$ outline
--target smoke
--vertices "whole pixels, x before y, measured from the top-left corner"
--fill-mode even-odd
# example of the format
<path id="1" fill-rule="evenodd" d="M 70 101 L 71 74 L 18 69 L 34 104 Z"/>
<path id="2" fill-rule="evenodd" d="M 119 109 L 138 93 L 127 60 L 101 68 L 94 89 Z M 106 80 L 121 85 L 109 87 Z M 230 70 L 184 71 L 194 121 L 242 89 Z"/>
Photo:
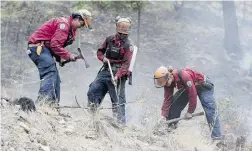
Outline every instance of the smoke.
<path id="1" fill-rule="evenodd" d="M 241 68 L 247 71 L 248 69 L 249 71 L 252 65 L 252 52 L 246 52 L 242 61 L 241 62 Z"/>

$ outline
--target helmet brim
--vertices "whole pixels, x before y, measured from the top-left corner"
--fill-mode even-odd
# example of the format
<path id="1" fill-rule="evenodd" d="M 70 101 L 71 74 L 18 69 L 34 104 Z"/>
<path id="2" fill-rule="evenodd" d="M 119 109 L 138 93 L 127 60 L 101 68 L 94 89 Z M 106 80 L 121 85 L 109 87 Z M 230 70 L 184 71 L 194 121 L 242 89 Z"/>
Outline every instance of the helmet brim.
<path id="1" fill-rule="evenodd" d="M 154 78 L 154 84 L 156 88 L 161 88 L 165 86 L 166 84 L 168 79 L 166 77 L 165 75 L 165 77 L 155 78 L 154 76 L 153 80 Z"/>

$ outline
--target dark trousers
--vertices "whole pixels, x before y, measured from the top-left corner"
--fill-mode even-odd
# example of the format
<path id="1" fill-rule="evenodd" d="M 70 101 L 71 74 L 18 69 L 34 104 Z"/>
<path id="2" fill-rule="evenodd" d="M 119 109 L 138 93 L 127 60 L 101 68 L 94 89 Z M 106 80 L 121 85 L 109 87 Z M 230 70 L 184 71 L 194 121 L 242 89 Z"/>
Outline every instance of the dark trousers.
<path id="1" fill-rule="evenodd" d="M 112 82 L 110 73 L 108 69 L 103 69 L 103 70 L 99 72 L 95 80 L 89 85 L 89 89 L 87 94 L 88 98 L 88 106 L 90 106 L 90 104 L 95 104 L 98 106 L 101 104 L 107 92 L 109 92 L 110 98 L 111 98 L 113 115 L 118 117 L 117 118 L 118 122 L 126 124 L 125 109 L 126 98 L 125 93 L 125 88 L 126 78 L 124 77 L 120 79 L 118 79 L 117 88 L 116 87 L 117 91 L 120 94 L 116 94 L 115 88 Z"/>
<path id="2" fill-rule="evenodd" d="M 172 101 L 173 101 L 171 106 L 169 112 L 167 119 L 168 120 L 176 118 L 179 118 L 183 109 L 185 108 L 188 102 L 188 95 L 187 91 L 177 91 L 173 96 Z M 179 122 L 175 122 L 168 125 L 174 124 L 176 124 Z"/>
<path id="3" fill-rule="evenodd" d="M 203 109 L 204 109 L 206 118 L 211 131 L 211 136 L 212 138 L 219 137 L 222 135 L 220 129 L 220 124 L 218 116 L 216 114 L 216 106 L 214 98 L 214 87 L 213 84 L 211 88 L 206 88 L 202 86 L 201 87 L 197 89 L 198 96 L 202 105 Z M 175 93 L 173 97 L 173 103 L 171 106 L 167 119 L 168 120 L 176 118 L 179 118 L 181 114 L 181 112 L 186 106 L 188 102 L 188 95 L 187 91 L 182 92 L 182 93 L 179 91 Z M 175 122 L 170 124 L 176 124 L 179 122 Z"/>
<path id="4" fill-rule="evenodd" d="M 39 73 L 40 81 L 40 88 L 38 93 L 38 97 L 36 102 L 44 101 L 55 102 L 59 102 L 60 100 L 60 78 L 57 67 L 56 68 L 56 63 L 54 60 L 52 55 L 51 54 L 49 49 L 45 47 L 44 46 L 40 55 L 37 55 L 36 51 L 37 47 L 29 47 L 30 52 L 27 54 L 34 63 L 38 69 Z"/>

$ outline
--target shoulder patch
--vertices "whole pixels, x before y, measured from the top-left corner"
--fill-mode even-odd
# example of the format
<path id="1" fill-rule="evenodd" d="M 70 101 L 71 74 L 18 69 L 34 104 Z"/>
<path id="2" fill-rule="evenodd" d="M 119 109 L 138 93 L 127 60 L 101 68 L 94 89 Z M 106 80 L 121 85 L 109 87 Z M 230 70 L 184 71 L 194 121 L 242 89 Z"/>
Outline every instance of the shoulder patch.
<path id="1" fill-rule="evenodd" d="M 66 28 L 66 25 L 63 23 L 60 24 L 60 29 L 62 29 L 62 30 Z"/>
<path id="2" fill-rule="evenodd" d="M 187 86 L 190 87 L 192 86 L 192 82 L 191 81 L 187 81 Z"/>

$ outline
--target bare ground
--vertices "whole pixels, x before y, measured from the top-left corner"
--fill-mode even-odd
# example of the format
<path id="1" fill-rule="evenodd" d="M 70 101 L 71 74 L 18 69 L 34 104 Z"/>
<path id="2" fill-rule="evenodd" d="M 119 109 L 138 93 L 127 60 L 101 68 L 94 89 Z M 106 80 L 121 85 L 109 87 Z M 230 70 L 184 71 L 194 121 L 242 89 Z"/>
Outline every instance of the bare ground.
<path id="1" fill-rule="evenodd" d="M 43 106 L 38 107 L 36 113 L 27 113 L 20 110 L 18 106 L 12 106 L 2 100 L 1 111 L 2 115 L 1 124 L 1 146 L 3 151 L 17 151 L 42 150 L 47 151 L 51 150 L 56 151 L 105 151 L 137 151 L 165 151 L 169 150 L 194 151 L 195 149 L 205 151 L 209 151 L 216 150 L 215 144 L 207 137 L 209 132 L 207 132 L 206 122 L 204 116 L 195 118 L 189 121 L 181 121 L 178 129 L 171 132 L 161 131 L 164 133 L 156 134 L 153 133 L 153 129 L 157 121 L 157 117 L 154 116 L 146 119 L 146 126 L 140 129 L 129 125 L 125 127 L 120 127 L 108 116 L 101 112 L 98 115 L 95 120 L 98 132 L 97 131 L 98 136 L 95 140 L 89 138 L 91 130 L 90 125 L 92 121 L 91 117 L 86 110 L 80 109 L 62 109 L 59 114 L 56 110 Z"/>

